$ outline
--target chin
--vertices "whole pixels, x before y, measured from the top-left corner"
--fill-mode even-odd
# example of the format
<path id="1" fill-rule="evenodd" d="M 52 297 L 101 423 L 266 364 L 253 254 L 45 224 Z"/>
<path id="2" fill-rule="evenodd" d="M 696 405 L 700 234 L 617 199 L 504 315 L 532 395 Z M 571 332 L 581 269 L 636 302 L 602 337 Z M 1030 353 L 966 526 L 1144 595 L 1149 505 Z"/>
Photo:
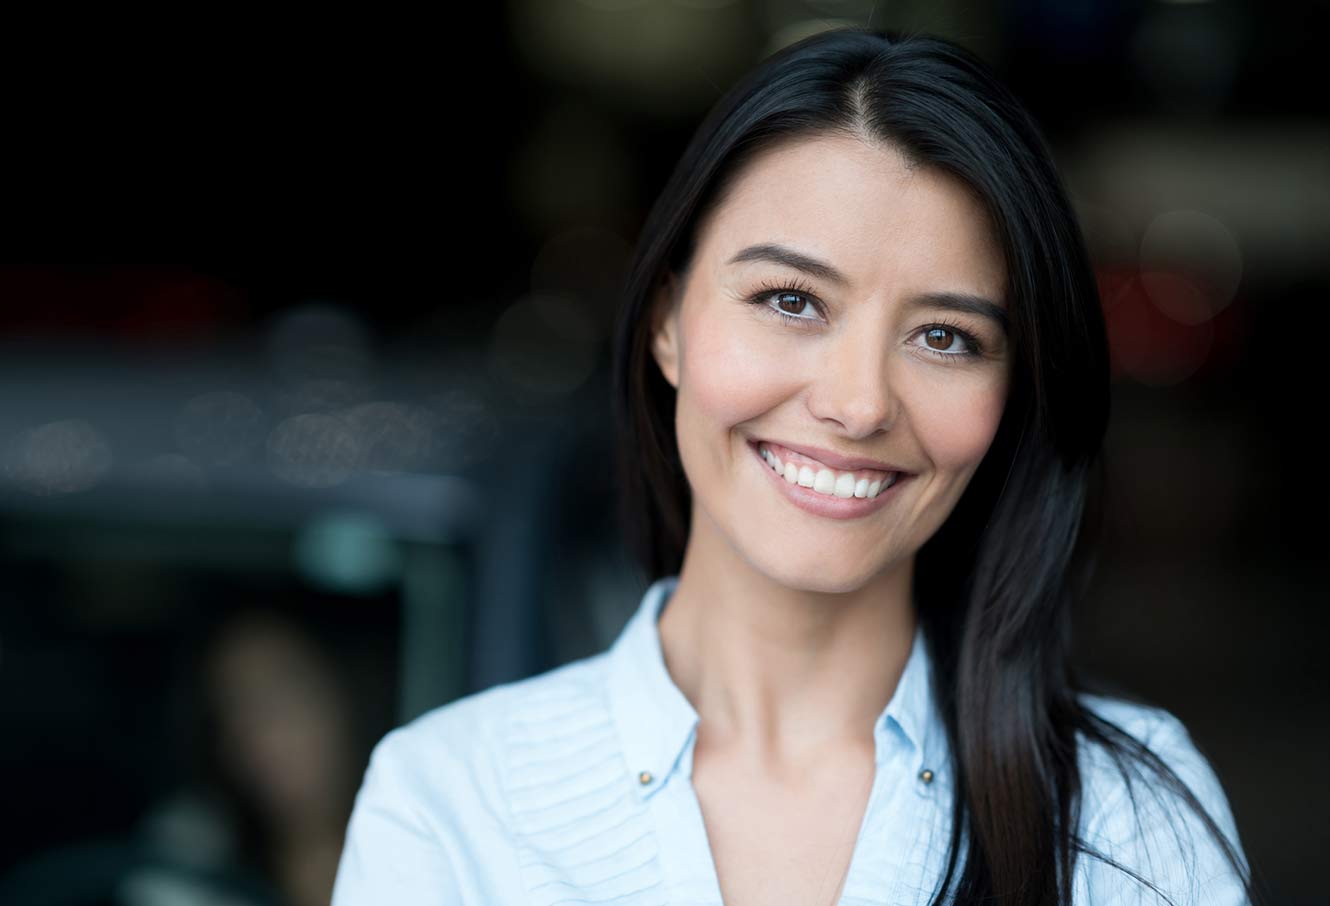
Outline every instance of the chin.
<path id="1" fill-rule="evenodd" d="M 876 575 L 880 573 L 880 569 L 866 568 L 861 564 L 830 564 L 815 557 L 810 557 L 807 563 L 791 563 L 787 561 L 765 565 L 756 562 L 755 567 L 776 583 L 793 590 L 822 594 L 844 594 L 860 590 Z"/>

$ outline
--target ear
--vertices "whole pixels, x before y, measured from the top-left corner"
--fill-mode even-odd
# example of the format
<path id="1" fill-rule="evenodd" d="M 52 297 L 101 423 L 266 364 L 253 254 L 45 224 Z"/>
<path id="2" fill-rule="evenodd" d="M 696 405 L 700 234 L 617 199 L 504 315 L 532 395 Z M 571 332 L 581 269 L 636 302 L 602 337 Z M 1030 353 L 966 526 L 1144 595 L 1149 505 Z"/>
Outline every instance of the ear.
<path id="1" fill-rule="evenodd" d="M 677 390 L 679 381 L 679 351 L 678 320 L 680 283 L 673 273 L 667 273 L 654 290 L 650 310 L 651 336 L 651 351 L 664 378 Z"/>

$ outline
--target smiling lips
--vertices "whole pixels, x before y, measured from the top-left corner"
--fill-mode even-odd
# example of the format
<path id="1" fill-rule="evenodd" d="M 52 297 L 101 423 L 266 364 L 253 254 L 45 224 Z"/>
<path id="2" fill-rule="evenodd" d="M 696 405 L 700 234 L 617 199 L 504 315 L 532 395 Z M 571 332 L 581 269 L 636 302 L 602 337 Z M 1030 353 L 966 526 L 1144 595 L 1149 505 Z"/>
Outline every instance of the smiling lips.
<path id="1" fill-rule="evenodd" d="M 770 442 L 762 441 L 757 444 L 757 451 L 770 468 L 783 478 L 788 484 L 810 489 L 817 494 L 843 499 L 854 498 L 874 499 L 883 491 L 893 486 L 901 476 L 902 472 L 871 469 L 863 469 L 854 471 L 834 469 L 810 457 Z"/>

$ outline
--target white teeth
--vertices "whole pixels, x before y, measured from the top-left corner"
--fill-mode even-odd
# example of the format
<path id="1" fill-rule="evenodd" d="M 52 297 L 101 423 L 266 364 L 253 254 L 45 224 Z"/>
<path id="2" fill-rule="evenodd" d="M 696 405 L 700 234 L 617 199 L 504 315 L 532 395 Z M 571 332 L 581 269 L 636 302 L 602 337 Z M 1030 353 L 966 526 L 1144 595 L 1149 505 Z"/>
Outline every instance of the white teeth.
<path id="1" fill-rule="evenodd" d="M 875 498 L 882 490 L 892 486 L 900 473 L 890 473 L 886 479 L 857 478 L 853 473 L 836 471 L 824 468 L 815 470 L 807 465 L 796 465 L 793 461 L 783 463 L 778 456 L 765 447 L 761 447 L 760 452 L 765 461 L 788 482 L 810 488 L 818 493 L 841 498 Z"/>
<path id="2" fill-rule="evenodd" d="M 821 493 L 830 495 L 834 493 L 834 488 L 836 480 L 835 473 L 827 469 L 821 469 L 816 472 L 812 485 L 813 489 Z M 803 469 L 801 469 L 801 484 L 803 477 Z M 813 472 L 810 467 L 805 467 L 809 472 Z"/>

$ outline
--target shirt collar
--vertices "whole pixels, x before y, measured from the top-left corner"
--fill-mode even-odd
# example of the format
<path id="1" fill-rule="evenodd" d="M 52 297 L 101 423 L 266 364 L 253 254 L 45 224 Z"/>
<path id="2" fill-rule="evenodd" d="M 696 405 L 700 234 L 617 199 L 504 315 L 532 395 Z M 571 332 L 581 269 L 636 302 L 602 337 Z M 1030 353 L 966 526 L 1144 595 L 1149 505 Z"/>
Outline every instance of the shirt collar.
<path id="1" fill-rule="evenodd" d="M 656 579 L 646 590 L 639 605 L 609 651 L 608 670 L 610 704 L 636 790 L 646 799 L 665 784 L 677 771 L 691 777 L 692 740 L 700 717 L 669 675 L 664 662 L 658 627 L 659 616 L 678 583 L 677 574 Z M 940 778 L 947 771 L 945 731 L 933 706 L 930 684 L 931 667 L 921 622 L 916 621 L 916 630 L 904 672 L 889 703 L 875 722 L 874 731 L 877 764 L 881 764 L 903 745 L 909 753 L 914 773 L 927 769 Z"/>

